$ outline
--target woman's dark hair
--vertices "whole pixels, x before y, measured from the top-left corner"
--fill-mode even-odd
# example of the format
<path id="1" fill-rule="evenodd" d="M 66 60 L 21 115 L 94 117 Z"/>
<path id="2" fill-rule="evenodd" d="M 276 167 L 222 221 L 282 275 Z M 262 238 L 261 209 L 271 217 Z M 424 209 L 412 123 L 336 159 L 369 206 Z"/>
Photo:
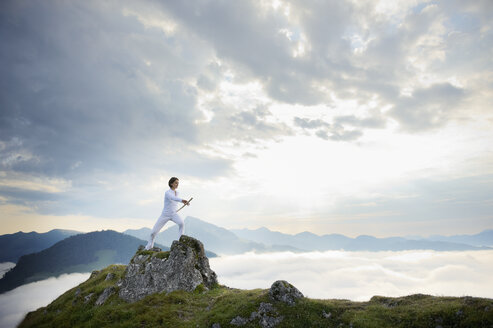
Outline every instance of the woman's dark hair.
<path id="1" fill-rule="evenodd" d="M 169 181 L 168 184 L 171 189 L 173 183 L 175 182 L 173 181 L 180 180 L 176 177 L 172 177 Z"/>

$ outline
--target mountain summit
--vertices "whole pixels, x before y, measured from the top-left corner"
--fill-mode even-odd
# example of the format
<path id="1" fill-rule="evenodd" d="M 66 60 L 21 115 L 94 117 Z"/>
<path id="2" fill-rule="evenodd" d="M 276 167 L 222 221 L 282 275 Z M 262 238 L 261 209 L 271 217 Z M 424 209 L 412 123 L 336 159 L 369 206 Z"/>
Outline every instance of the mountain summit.
<path id="1" fill-rule="evenodd" d="M 164 292 L 168 293 L 177 290 L 193 291 L 201 284 L 203 289 L 208 290 L 218 285 L 216 273 L 210 269 L 209 262 L 205 254 L 203 244 L 198 240 L 192 237 L 186 235 L 182 235 L 179 240 L 174 240 L 169 251 L 162 252 L 160 248 L 155 248 L 147 250 L 141 245 L 136 253 L 132 258 L 126 268 L 124 274 L 124 278 L 117 284 L 120 288 L 119 292 L 119 296 L 123 299 L 129 302 L 134 302 L 154 293 Z"/>

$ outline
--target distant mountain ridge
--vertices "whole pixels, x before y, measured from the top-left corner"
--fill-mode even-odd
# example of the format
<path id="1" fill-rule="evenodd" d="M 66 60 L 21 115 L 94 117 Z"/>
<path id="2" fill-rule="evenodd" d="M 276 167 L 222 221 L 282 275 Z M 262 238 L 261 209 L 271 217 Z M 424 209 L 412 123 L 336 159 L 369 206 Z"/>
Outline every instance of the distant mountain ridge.
<path id="1" fill-rule="evenodd" d="M 278 251 L 288 251 L 299 252 L 333 250 L 360 251 L 379 251 L 426 250 L 447 251 L 492 249 L 484 245 L 473 245 L 457 242 L 452 242 L 454 235 L 445 240 L 417 239 L 410 239 L 402 237 L 393 237 L 379 238 L 367 235 L 361 235 L 355 238 L 348 237 L 340 234 L 328 234 L 320 236 L 307 231 L 292 235 L 270 230 L 265 227 L 252 230 L 248 229 L 227 229 L 188 215 L 184 220 L 185 224 L 184 233 L 195 238 L 202 240 L 209 249 L 219 254 L 232 255 L 252 251 L 260 253 Z M 156 240 L 162 244 L 169 246 L 172 240 L 177 239 L 178 235 L 178 227 L 174 224 L 168 227 L 157 235 Z M 146 240 L 152 230 L 148 228 L 142 228 L 137 230 L 125 230 L 124 233 Z M 493 235 L 487 230 L 477 234 L 484 241 L 489 242 L 489 245 L 493 245 Z M 473 234 L 469 240 L 475 240 Z"/>
<path id="2" fill-rule="evenodd" d="M 207 249 L 219 254 L 237 254 L 249 251 L 263 252 L 284 251 L 302 252 L 304 250 L 296 248 L 291 245 L 266 245 L 263 243 L 245 239 L 239 237 L 234 233 L 229 230 L 188 215 L 184 221 L 184 234 L 198 239 L 202 241 Z M 169 247 L 174 239 L 178 239 L 178 225 L 173 224 L 166 229 L 162 231 L 157 235 L 155 240 L 160 243 Z M 147 228 L 142 228 L 136 230 L 129 229 L 122 232 L 147 241 L 151 229 Z"/>
<path id="3" fill-rule="evenodd" d="M 0 235 L 0 262 L 12 262 L 17 263 L 18 259 L 23 255 L 38 252 L 49 247 L 62 240 L 73 235 L 81 233 L 73 230 L 54 229 L 44 233 L 40 233 L 32 231 L 27 233 L 19 231 L 19 232 L 11 234 Z"/>
<path id="4" fill-rule="evenodd" d="M 389 250 L 396 251 L 416 249 L 428 249 L 440 251 L 461 250 L 469 250 L 492 249 L 489 245 L 493 245 L 493 230 L 487 230 L 475 235 L 463 236 L 453 236 L 447 237 L 439 236 L 434 239 L 407 239 L 403 237 L 393 237 L 379 238 L 367 235 L 361 235 L 355 238 L 351 238 L 340 234 L 326 234 L 320 236 L 307 231 L 293 235 L 272 231 L 265 227 L 255 229 L 230 229 L 239 237 L 268 245 L 272 243 L 279 245 L 290 245 L 297 248 L 309 251 L 337 250 L 356 251 L 376 251 Z M 469 240 L 477 245 L 472 245 L 459 242 L 451 242 L 454 241 Z"/>
<path id="5" fill-rule="evenodd" d="M 493 246 L 493 229 L 488 229 L 476 234 L 468 235 L 464 234 L 460 235 L 447 236 L 437 235 L 432 235 L 426 239 L 430 240 L 439 241 L 443 241 L 459 243 L 467 244 L 477 246 Z"/>
<path id="6" fill-rule="evenodd" d="M 277 251 L 287 251 L 298 252 L 332 250 L 363 251 L 377 251 L 388 250 L 395 251 L 417 249 L 427 249 L 439 251 L 492 249 L 493 243 L 493 229 L 485 230 L 477 234 L 447 236 L 435 235 L 425 238 L 420 236 L 406 237 L 391 237 L 381 238 L 365 235 L 352 238 L 339 234 L 331 234 L 319 235 L 306 231 L 293 235 L 270 230 L 265 227 L 254 229 L 227 229 L 188 215 L 185 220 L 185 234 L 203 240 L 208 252 L 227 255 L 238 254 L 250 251 L 261 253 Z M 19 232 L 12 234 L 0 235 L 0 262 L 17 262 L 20 256 L 41 251 L 70 236 L 82 233 L 70 230 L 55 229 L 45 233 L 28 232 L 30 233 Z M 178 238 L 178 227 L 173 223 L 157 235 L 156 243 L 170 247 L 172 241 Z M 146 227 L 139 229 L 127 229 L 122 233 L 141 239 L 145 245 L 152 229 Z"/>

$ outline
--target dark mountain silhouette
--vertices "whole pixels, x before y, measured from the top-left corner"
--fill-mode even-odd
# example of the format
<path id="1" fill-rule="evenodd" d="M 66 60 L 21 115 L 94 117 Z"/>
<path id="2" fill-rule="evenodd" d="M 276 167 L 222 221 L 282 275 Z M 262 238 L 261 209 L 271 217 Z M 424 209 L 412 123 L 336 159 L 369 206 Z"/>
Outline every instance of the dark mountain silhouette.
<path id="1" fill-rule="evenodd" d="M 55 229 L 44 233 L 30 232 L 26 233 L 20 231 L 16 233 L 1 235 L 0 238 L 0 262 L 12 262 L 17 263 L 18 259 L 23 255 L 38 252 L 51 246 L 61 240 L 73 235 L 81 233 L 73 230 L 67 230 Z"/>

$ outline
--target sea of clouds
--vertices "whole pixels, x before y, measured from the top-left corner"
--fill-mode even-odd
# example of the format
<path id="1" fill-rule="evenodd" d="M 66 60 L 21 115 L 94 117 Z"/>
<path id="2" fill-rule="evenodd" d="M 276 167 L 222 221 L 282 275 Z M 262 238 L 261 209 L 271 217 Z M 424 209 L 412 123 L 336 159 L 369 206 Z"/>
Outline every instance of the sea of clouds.
<path id="1" fill-rule="evenodd" d="M 5 328 L 16 327 L 28 312 L 35 310 L 50 303 L 68 290 L 80 284 L 89 278 L 90 273 L 74 273 L 70 274 L 63 274 L 57 277 L 53 277 L 40 281 L 23 285 L 13 290 L 0 294 L 0 327 Z M 0 266 L 2 269 L 3 262 Z"/>
<path id="2" fill-rule="evenodd" d="M 209 259 L 210 266 L 216 273 L 221 284 L 241 289 L 269 288 L 273 282 L 280 279 L 287 280 L 295 286 L 307 297 L 314 298 L 349 299 L 355 301 L 365 301 L 376 295 L 395 297 L 418 293 L 440 296 L 471 296 L 493 298 L 493 250 L 436 252 L 437 251 L 405 251 L 359 252 L 331 251 L 300 253 L 284 252 L 257 254 L 251 252 L 239 255 L 223 256 Z M 28 312 L 47 305 L 67 290 L 76 286 L 89 278 L 90 273 L 74 273 L 59 276 L 21 286 L 0 296 L 0 327 L 13 327 L 22 320 Z M 7 267 L 2 262 L 0 270 Z"/>
<path id="3" fill-rule="evenodd" d="M 284 252 L 265 254 L 248 253 L 209 259 L 211 267 L 217 274 L 220 283 L 232 287 L 246 289 L 269 288 L 274 281 L 282 279 L 292 283 L 306 296 L 312 298 L 339 298 L 365 302 L 375 295 L 382 295 L 394 297 L 418 293 L 440 296 L 462 296 L 466 295 L 493 298 L 493 250 L 475 251 L 458 251 L 440 252 L 428 250 L 414 251 L 388 251 L 374 252 L 364 251 L 358 252 L 332 251 L 301 253 Z"/>

